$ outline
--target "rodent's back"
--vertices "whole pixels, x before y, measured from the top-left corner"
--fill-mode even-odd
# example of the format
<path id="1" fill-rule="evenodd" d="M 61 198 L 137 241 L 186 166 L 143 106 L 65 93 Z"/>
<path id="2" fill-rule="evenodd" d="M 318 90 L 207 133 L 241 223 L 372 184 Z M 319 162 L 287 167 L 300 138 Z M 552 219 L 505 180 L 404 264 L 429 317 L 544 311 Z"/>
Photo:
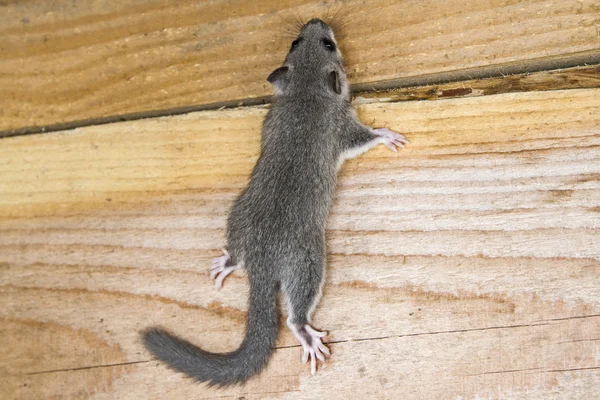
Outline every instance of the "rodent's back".
<path id="1" fill-rule="evenodd" d="M 239 197 L 231 211 L 229 221 L 229 239 L 235 241 L 235 236 L 255 237 L 264 239 L 267 235 L 269 241 L 290 240 L 308 235 L 323 233 L 336 182 L 336 143 L 339 130 L 343 128 L 343 106 L 324 98 L 307 96 L 306 98 L 280 99 L 272 106 L 264 123 L 260 157 L 252 173 L 249 185 Z"/>

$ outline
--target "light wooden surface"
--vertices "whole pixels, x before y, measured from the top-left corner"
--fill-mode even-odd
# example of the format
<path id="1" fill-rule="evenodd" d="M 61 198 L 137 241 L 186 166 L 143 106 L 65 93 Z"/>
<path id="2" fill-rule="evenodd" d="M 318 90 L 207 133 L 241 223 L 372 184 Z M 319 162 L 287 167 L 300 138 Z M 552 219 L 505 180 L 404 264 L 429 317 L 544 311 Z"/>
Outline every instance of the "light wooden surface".
<path id="1" fill-rule="evenodd" d="M 236 272 L 217 293 L 205 272 L 211 258 L 219 254 L 228 206 L 243 186 L 256 159 L 264 107 L 216 111 L 83 128 L 74 131 L 3 139 L 0 148 L 0 328 L 0 398 L 88 398 L 315 399 L 411 399 L 462 398 L 595 399 L 600 390 L 600 89 L 577 89 L 458 98 L 434 101 L 366 104 L 359 108 L 362 121 L 404 132 L 412 143 L 398 155 L 380 147 L 344 166 L 328 232 L 329 264 L 324 296 L 315 316 L 315 326 L 329 330 L 332 358 L 313 378 L 300 362 L 301 351 L 292 335 L 283 327 L 278 348 L 267 371 L 244 387 L 216 390 L 192 383 L 152 360 L 139 341 L 137 330 L 158 323 L 212 351 L 225 351 L 236 347 L 242 337 L 247 288 L 245 276 Z"/>
<path id="2" fill-rule="evenodd" d="M 187 109 L 203 105 L 262 97 L 271 94 L 265 78 L 283 59 L 295 32 L 293 20 L 337 14 L 341 26 L 342 44 L 352 84 L 361 84 L 447 73 L 444 80 L 459 70 L 487 68 L 536 60 L 547 63 L 557 58 L 555 68 L 575 57 L 600 60 L 600 0 L 482 1 L 472 0 L 374 1 L 318 2 L 313 0 L 197 1 L 128 0 L 58 1 L 33 0 L 0 2 L 0 131 L 22 131 L 123 115 L 160 113 L 172 109 Z M 526 68 L 536 69 L 535 61 Z"/>

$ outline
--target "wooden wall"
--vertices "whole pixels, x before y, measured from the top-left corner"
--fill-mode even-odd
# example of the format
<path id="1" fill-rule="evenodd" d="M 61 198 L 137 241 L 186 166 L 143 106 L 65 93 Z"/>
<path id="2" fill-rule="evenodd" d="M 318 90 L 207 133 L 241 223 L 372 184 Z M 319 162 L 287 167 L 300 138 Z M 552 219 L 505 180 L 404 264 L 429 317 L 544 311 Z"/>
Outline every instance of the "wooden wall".
<path id="1" fill-rule="evenodd" d="M 0 2 L 0 248 L 0 398 L 190 399 L 595 399 L 600 391 L 600 27 L 600 0 L 523 1 L 301 1 L 69 1 L 8 1 Z M 363 122 L 403 132 L 412 143 L 398 155 L 380 147 L 344 165 L 328 231 L 328 278 L 313 323 L 331 333 L 327 338 L 333 355 L 314 377 L 300 361 L 301 347 L 284 327 L 268 370 L 244 386 L 220 390 L 193 383 L 154 360 L 141 345 L 137 331 L 158 323 L 212 351 L 228 351 L 240 344 L 245 322 L 247 283 L 244 273 L 235 272 L 218 292 L 206 273 L 211 258 L 220 254 L 228 208 L 245 183 L 258 154 L 261 123 L 268 109 L 268 73 L 281 63 L 295 31 L 294 20 L 335 15 L 355 96 L 354 101 Z"/>

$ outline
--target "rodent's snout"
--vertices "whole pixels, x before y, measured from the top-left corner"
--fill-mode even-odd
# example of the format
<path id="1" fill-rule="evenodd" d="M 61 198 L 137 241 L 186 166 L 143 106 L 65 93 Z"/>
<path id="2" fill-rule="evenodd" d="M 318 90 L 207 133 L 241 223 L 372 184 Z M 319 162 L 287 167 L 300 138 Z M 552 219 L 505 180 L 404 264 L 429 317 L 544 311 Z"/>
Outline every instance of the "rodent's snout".
<path id="1" fill-rule="evenodd" d="M 318 25 L 322 28 L 328 30 L 330 30 L 331 29 L 329 25 L 325 22 L 322 20 L 318 18 L 313 18 L 305 24 L 302 29 L 303 30 L 307 28 L 312 25 Z"/>
<path id="2" fill-rule="evenodd" d="M 312 18 L 306 25 L 312 24 L 316 24 L 318 23 L 327 26 L 327 24 L 322 20 L 318 18 Z"/>

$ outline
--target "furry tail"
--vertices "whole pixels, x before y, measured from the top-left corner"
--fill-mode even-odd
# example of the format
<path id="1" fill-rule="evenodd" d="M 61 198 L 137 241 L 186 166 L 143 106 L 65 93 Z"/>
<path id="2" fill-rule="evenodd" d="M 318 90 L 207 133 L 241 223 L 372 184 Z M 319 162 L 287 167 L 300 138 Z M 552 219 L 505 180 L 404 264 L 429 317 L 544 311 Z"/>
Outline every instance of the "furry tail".
<path id="1" fill-rule="evenodd" d="M 210 385 L 221 386 L 226 386 L 245 382 L 252 376 L 258 373 L 266 366 L 273 351 L 278 334 L 278 323 L 279 319 L 277 303 L 277 294 L 276 287 L 264 281 L 260 287 L 251 287 L 246 332 L 242 343 L 238 349 L 229 353 L 210 353 L 199 348 L 187 341 L 179 338 L 160 328 L 151 328 L 142 332 L 143 341 L 145 346 L 152 354 L 165 363 L 171 368 L 185 374 L 199 382 L 206 382 Z"/>

